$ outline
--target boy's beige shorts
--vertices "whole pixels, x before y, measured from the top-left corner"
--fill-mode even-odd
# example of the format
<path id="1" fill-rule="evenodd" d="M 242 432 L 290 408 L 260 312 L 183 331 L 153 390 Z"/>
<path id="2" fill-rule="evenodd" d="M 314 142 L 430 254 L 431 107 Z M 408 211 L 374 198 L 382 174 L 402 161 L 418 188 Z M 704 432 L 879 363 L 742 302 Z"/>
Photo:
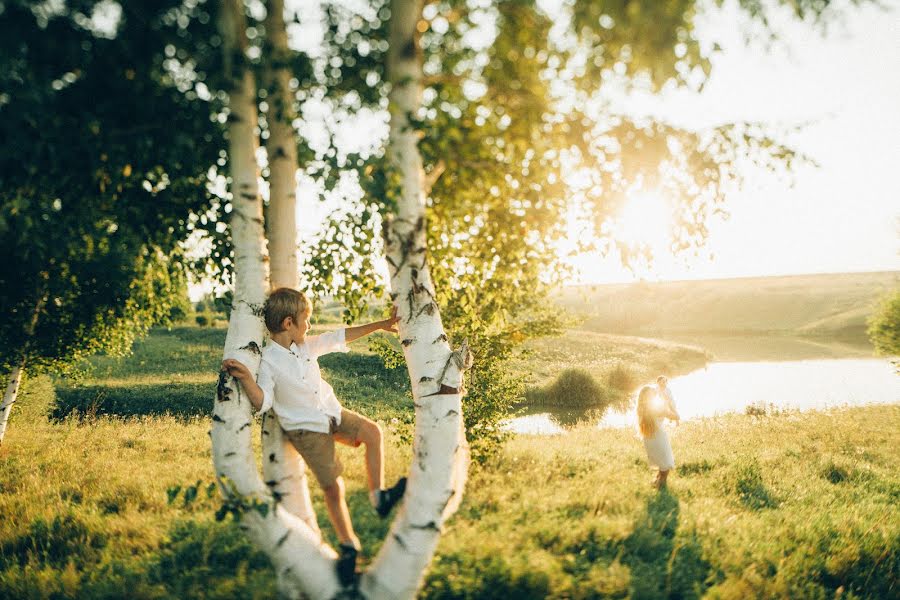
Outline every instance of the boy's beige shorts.
<path id="1" fill-rule="evenodd" d="M 340 424 L 336 424 L 332 418 L 330 433 L 323 433 L 304 430 L 292 430 L 283 432 L 304 459 L 323 489 L 333 485 L 342 472 L 343 467 L 335 451 L 335 441 L 355 447 L 360 445 L 359 432 L 362 424 L 370 420 L 353 411 L 342 409 Z"/>

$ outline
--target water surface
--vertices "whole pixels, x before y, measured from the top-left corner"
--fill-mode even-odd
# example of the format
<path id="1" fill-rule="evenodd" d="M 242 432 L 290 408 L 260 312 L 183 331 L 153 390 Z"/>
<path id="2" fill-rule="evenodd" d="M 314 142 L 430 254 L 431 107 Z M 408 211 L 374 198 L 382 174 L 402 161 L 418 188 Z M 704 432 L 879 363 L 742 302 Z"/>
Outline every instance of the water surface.
<path id="1" fill-rule="evenodd" d="M 749 405 L 788 410 L 826 409 L 831 407 L 900 402 L 900 377 L 889 360 L 870 358 L 824 359 L 771 362 L 715 362 L 702 369 L 670 380 L 670 387 L 675 397 L 677 409 L 684 420 L 735 412 L 744 413 Z M 526 415 L 510 420 L 510 428 L 519 433 L 551 434 L 564 432 L 564 426 L 581 419 L 592 419 L 589 412 L 558 411 Z M 626 427 L 634 425 L 634 410 L 617 411 L 611 409 L 601 417 L 595 417 L 600 427 Z"/>

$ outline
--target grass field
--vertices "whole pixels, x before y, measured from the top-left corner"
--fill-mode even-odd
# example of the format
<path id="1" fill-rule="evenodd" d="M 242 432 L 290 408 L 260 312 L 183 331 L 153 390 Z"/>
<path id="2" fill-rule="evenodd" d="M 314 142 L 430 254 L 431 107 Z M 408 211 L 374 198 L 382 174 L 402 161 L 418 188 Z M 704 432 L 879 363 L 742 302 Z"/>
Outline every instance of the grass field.
<path id="1" fill-rule="evenodd" d="M 733 416 L 686 423 L 672 435 L 679 468 L 666 495 L 652 492 L 641 444 L 630 431 L 577 428 L 562 437 L 514 437 L 493 462 L 472 472 L 463 505 L 444 535 L 421 596 L 428 598 L 614 598 L 896 597 L 900 558 L 900 479 L 895 468 L 900 426 L 900 406 L 879 406 L 818 413 L 786 413 L 768 417 Z M 212 519 L 219 500 L 204 491 L 212 479 L 207 412 L 212 397 L 211 384 L 221 351 L 221 330 L 178 329 L 151 335 L 128 360 L 98 359 L 89 401 L 44 377 L 26 381 L 0 453 L 0 598 L 267 598 L 275 595 L 274 575 L 265 557 L 253 549 L 232 522 Z M 410 453 L 390 420 L 410 411 L 403 372 L 386 372 L 370 354 L 356 352 L 323 359 L 327 375 L 346 404 L 376 417 L 386 427 L 389 481 L 404 472 Z M 362 453 L 343 452 L 351 511 L 369 561 L 388 528 L 372 514 L 365 496 Z M 167 490 L 200 483 L 196 501 L 169 500 Z M 313 485 L 314 502 L 323 516 L 321 492 Z M 319 519 L 327 536 L 334 538 L 324 516 Z"/>
<path id="2" fill-rule="evenodd" d="M 636 334 L 693 333 L 787 334 L 859 340 L 865 340 L 865 321 L 880 296 L 900 284 L 900 272 L 878 272 L 670 282 L 567 287 L 557 301 L 564 307 L 584 317 L 583 329 L 600 332 Z"/>

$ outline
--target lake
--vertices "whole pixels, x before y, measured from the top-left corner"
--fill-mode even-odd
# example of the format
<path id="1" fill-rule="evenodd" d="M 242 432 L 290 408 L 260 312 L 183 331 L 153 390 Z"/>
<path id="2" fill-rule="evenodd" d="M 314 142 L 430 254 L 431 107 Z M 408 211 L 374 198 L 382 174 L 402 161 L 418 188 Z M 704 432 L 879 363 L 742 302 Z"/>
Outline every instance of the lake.
<path id="1" fill-rule="evenodd" d="M 874 358 L 845 358 L 841 359 L 817 359 L 770 362 L 764 361 L 712 362 L 705 368 L 670 380 L 670 387 L 675 397 L 677 409 L 684 420 L 735 412 L 744 413 L 748 405 L 763 406 L 767 409 L 804 410 L 878 403 L 900 403 L 900 377 L 889 360 Z M 623 411 L 610 410 L 602 416 L 592 416 L 584 411 L 537 412 L 512 419 L 508 426 L 517 433 L 542 434 L 564 433 L 564 427 L 580 420 L 596 420 L 600 427 L 629 427 L 634 425 L 634 408 Z"/>

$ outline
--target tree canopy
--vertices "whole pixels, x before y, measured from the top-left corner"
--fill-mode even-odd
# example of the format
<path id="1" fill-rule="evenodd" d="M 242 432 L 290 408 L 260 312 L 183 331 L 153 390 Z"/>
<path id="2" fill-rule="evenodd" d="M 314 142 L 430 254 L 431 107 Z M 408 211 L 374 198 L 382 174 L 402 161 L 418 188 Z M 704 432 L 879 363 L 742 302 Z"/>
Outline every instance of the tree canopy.
<path id="1" fill-rule="evenodd" d="M 132 2 L 122 5 L 88 1 L 53 4 L 5 2 L 0 15 L 0 137 L 6 141 L 0 149 L 0 249 L 5 259 L 0 267 L 0 310 L 7 316 L 0 326 L 3 368 L 26 361 L 30 367 L 63 367 L 80 356 L 99 351 L 117 352 L 129 349 L 133 338 L 166 316 L 177 295 L 186 293 L 179 242 L 184 239 L 190 215 L 207 210 L 212 199 L 206 177 L 222 143 L 218 125 L 210 120 L 209 103 L 183 93 L 165 61 L 167 40 L 175 34 L 166 24 L 166 12 L 178 3 Z"/>

